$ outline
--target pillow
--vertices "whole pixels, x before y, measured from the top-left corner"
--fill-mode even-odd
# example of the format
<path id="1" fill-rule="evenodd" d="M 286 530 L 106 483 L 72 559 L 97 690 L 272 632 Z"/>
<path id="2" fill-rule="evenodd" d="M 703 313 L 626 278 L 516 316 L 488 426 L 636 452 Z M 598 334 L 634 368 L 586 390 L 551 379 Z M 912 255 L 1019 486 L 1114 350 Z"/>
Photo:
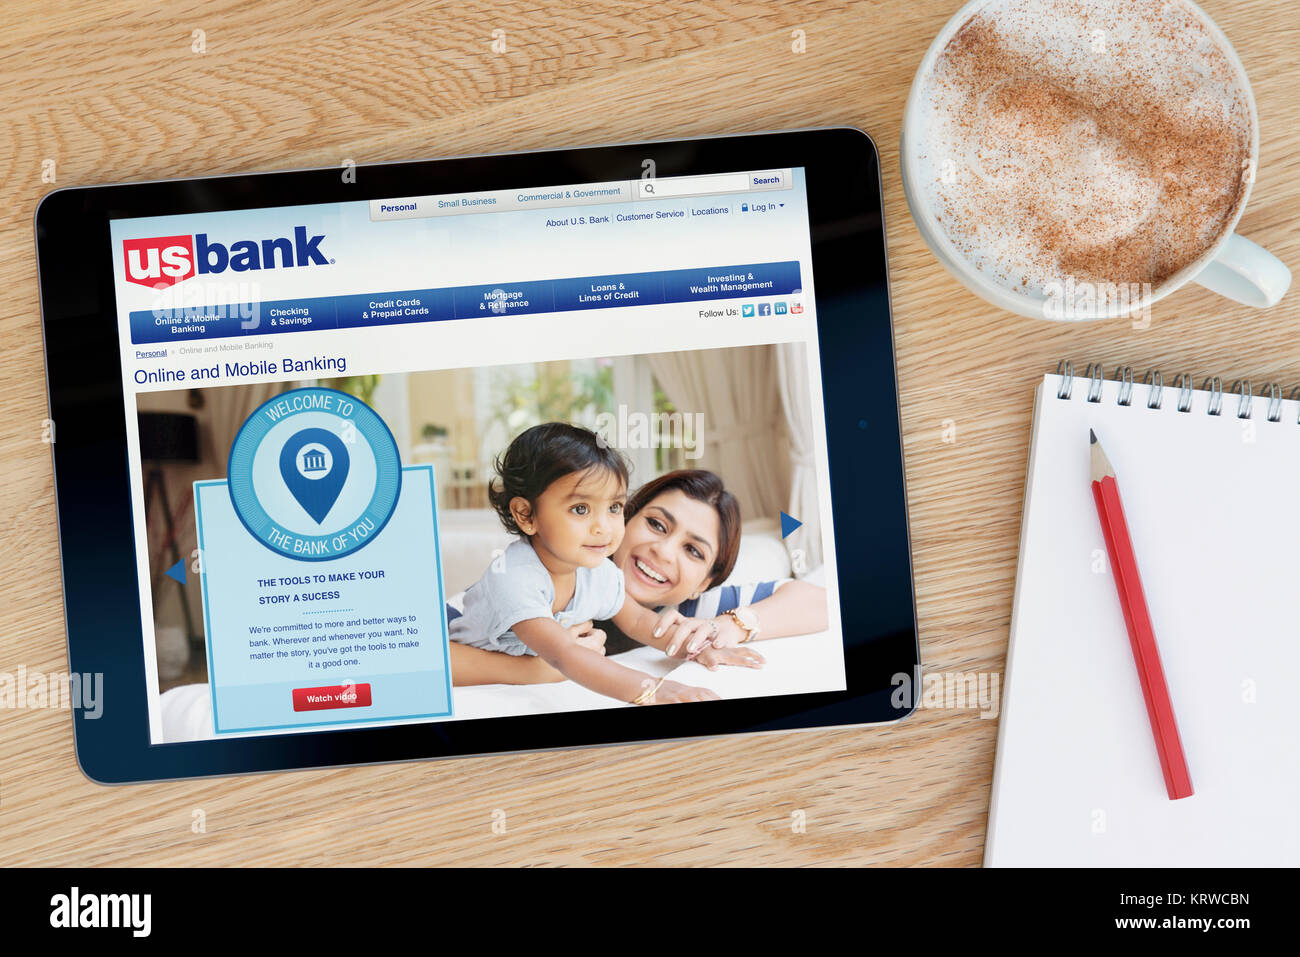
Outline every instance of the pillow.
<path id="1" fill-rule="evenodd" d="M 742 524 L 742 536 L 737 562 L 732 572 L 723 584 L 743 584 L 786 579 L 793 576 L 789 555 L 781 538 L 779 521 L 764 518 L 747 521 Z"/>

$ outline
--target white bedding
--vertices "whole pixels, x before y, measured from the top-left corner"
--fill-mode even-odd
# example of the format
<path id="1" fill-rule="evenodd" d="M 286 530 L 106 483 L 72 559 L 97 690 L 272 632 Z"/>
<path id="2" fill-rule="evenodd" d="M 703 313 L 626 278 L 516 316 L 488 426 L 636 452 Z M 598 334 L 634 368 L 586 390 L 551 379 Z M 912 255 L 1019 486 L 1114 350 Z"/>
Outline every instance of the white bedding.
<path id="1" fill-rule="evenodd" d="M 710 689 L 726 699 L 843 689 L 842 642 L 828 631 L 813 634 L 757 641 L 752 647 L 767 659 L 763 669 L 728 667 L 712 672 L 697 663 L 670 659 L 653 649 L 644 646 L 611 658 L 657 678 L 670 673 L 673 680 Z M 479 718 L 602 709 L 633 706 L 602 696 L 570 681 L 538 685 L 486 685 L 452 688 L 455 719 Z M 213 738 L 210 692 L 207 683 L 174 687 L 160 698 L 164 738 L 168 742 Z"/>

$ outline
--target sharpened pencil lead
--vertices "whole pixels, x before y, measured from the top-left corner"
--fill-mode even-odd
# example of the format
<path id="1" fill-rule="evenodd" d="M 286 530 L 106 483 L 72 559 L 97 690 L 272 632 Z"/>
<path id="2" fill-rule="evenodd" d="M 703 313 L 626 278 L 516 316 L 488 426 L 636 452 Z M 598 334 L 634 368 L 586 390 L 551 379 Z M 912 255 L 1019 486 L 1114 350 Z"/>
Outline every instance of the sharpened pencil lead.
<path id="1" fill-rule="evenodd" d="M 1100 481 L 1108 475 L 1114 476 L 1115 472 L 1109 460 L 1094 431 L 1090 429 L 1090 448 L 1089 453 L 1091 477 L 1093 481 Z"/>

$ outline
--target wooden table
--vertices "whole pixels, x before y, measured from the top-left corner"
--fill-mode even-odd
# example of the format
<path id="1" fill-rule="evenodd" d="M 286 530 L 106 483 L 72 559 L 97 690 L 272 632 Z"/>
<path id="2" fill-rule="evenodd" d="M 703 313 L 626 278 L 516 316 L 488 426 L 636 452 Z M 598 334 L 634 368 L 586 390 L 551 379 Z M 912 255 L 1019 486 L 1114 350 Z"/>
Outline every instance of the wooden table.
<path id="1" fill-rule="evenodd" d="M 1267 313 L 1236 306 L 1193 286 L 1158 304 L 1146 330 L 1122 321 L 1067 326 L 1018 318 L 983 303 L 946 274 L 923 245 L 904 205 L 896 155 L 902 107 L 918 61 L 959 0 L 751 5 L 462 5 L 402 2 L 190 3 L 171 12 L 137 0 L 96 0 L 52 13 L 48 2 L 11 0 L 0 50 L 0 287 L 0 441 L 4 454 L 0 490 L 0 669 L 66 670 L 51 460 L 41 432 L 46 411 L 32 223 L 47 158 L 63 185 L 300 167 L 822 125 L 853 124 L 873 134 L 882 157 L 923 661 L 929 671 L 1002 671 L 1008 634 L 1033 383 L 1061 357 L 1118 364 L 1300 384 L 1300 290 Z M 981 861 L 997 725 L 972 711 L 922 710 L 898 726 L 107 788 L 89 783 L 75 767 L 68 711 L 0 711 L 0 864 L 977 864 Z M 1300 264 L 1300 100 L 1300 27 L 1285 0 L 1205 0 L 1251 74 L 1262 123 L 1261 169 L 1241 229 L 1294 266 Z M 206 54 L 192 53 L 193 30 L 205 30 Z M 807 52 L 792 53 L 793 30 L 805 31 Z M 493 30 L 505 30 L 506 52 L 492 52 Z M 944 442 L 945 419 L 955 424 L 955 441 Z"/>

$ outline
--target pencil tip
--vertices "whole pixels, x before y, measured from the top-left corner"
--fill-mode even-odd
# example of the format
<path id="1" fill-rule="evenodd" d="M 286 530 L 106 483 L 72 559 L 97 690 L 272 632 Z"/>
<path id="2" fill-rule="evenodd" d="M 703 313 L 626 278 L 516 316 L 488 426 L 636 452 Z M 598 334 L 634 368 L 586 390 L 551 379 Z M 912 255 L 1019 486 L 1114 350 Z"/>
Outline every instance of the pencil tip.
<path id="1" fill-rule="evenodd" d="M 1108 475 L 1113 476 L 1115 473 L 1103 448 L 1098 439 L 1094 430 L 1090 429 L 1090 450 L 1089 455 L 1091 476 L 1093 481 L 1100 481 Z"/>

